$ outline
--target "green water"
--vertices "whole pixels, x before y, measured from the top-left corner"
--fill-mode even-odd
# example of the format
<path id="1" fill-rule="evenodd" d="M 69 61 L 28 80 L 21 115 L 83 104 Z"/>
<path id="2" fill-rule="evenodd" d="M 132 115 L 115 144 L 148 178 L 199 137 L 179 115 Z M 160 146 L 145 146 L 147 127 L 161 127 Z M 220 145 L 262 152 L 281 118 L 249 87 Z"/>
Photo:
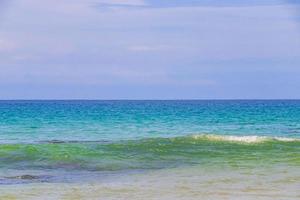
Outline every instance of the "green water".
<path id="1" fill-rule="evenodd" d="M 268 166 L 281 163 L 288 165 L 300 166 L 300 141 L 280 141 L 270 138 L 266 138 L 261 141 L 258 139 L 252 142 L 229 141 L 225 139 L 216 138 L 210 138 L 213 136 L 185 136 L 187 137 L 161 138 L 136 140 L 108 143 L 71 143 L 49 144 L 5 144 L 0 147 L 0 168 L 10 168 L 21 169 L 25 168 L 36 169 L 51 169 L 105 171 L 123 170 L 132 169 L 155 169 L 175 167 L 187 165 L 196 165 L 220 167 L 228 166 L 231 167 L 239 167 Z"/>

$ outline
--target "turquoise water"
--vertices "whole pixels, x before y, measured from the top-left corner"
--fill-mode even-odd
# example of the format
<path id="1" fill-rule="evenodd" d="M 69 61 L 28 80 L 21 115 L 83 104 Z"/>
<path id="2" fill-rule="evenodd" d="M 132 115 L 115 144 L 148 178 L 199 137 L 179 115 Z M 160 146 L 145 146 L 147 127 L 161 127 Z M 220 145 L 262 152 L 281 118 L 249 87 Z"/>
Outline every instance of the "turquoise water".
<path id="1" fill-rule="evenodd" d="M 72 141 L 100 141 L 98 140 L 117 141 L 123 139 L 135 139 L 159 137 L 169 137 L 180 136 L 203 133 L 228 135 L 257 135 L 291 137 L 300 138 L 300 101 L 0 101 L 0 143 L 32 143 L 51 140 Z"/>
<path id="2" fill-rule="evenodd" d="M 109 171 L 162 169 L 186 166 L 246 168 L 278 165 L 291 166 L 300 166 L 300 101 L 293 100 L 241 101 L 235 100 L 219 101 L 208 100 L 204 101 L 0 101 L 0 171 L 11 170 L 25 171 L 30 170 L 60 170 L 66 173 L 74 171 L 104 172 Z"/>

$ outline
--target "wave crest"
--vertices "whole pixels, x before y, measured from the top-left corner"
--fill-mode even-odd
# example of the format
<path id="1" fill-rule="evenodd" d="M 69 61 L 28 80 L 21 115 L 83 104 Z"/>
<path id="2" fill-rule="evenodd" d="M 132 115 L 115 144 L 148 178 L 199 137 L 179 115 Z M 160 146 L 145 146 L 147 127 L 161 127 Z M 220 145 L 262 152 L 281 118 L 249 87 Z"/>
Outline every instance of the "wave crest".
<path id="1" fill-rule="evenodd" d="M 259 143 L 271 141 L 291 142 L 299 142 L 300 140 L 300 139 L 295 138 L 279 137 L 258 136 L 254 135 L 243 136 L 225 135 L 207 134 L 200 134 L 196 135 L 193 135 L 192 138 L 195 139 L 202 139 L 214 141 L 227 141 L 232 142 L 251 143 Z"/>

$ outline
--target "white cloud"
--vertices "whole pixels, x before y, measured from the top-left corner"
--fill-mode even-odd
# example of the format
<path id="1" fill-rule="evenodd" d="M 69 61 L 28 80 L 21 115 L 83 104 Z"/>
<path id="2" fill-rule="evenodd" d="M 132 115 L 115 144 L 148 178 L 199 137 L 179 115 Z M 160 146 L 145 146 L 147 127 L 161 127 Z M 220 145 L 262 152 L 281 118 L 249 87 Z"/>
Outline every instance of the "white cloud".
<path id="1" fill-rule="evenodd" d="M 131 51 L 141 52 L 154 51 L 161 51 L 171 49 L 171 46 L 167 45 L 132 45 L 134 46 L 129 46 L 128 50 L 129 49 Z"/>
<path id="2" fill-rule="evenodd" d="M 7 52 L 15 50 L 17 47 L 16 43 L 8 40 L 0 39 L 0 51 L 3 52 Z"/>
<path id="3" fill-rule="evenodd" d="M 53 14 L 57 13 L 58 14 L 68 14 L 80 16 L 84 16 L 96 12 L 94 8 L 93 9 L 93 5 L 97 5 L 118 6 L 122 5 L 127 6 L 143 6 L 147 3 L 143 0 L 61 0 L 57 1 L 49 0 L 38 1 L 34 0 L 20 0 L 15 2 L 14 6 L 18 6 L 21 8 L 25 9 L 29 9 L 35 12 L 37 11 L 50 12 Z M 44 13 L 40 13 L 41 15 Z"/>
<path id="4" fill-rule="evenodd" d="M 118 5 L 122 5 L 137 6 L 142 6 L 147 5 L 145 1 L 143 0 L 99 0 L 94 2 L 98 3 L 107 4 Z"/>

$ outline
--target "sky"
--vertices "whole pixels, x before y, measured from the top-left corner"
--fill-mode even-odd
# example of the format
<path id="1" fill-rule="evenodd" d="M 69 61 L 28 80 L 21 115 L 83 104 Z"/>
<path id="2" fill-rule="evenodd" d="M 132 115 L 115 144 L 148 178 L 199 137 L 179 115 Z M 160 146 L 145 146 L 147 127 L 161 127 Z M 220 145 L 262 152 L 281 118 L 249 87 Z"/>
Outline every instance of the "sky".
<path id="1" fill-rule="evenodd" d="M 140 0 L 0 0 L 0 99 L 279 99 L 290 99 L 300 98 L 300 1 L 292 0 Z"/>

